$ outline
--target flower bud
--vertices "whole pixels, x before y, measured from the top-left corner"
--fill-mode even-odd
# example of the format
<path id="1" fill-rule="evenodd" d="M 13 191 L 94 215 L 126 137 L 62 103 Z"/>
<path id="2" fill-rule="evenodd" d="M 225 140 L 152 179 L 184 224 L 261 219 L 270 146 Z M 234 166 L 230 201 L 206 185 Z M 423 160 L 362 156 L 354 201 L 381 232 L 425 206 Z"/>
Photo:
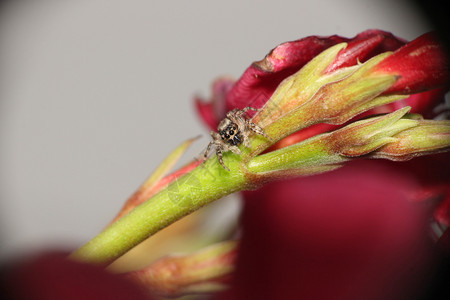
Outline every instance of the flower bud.
<path id="1" fill-rule="evenodd" d="M 397 141 L 396 135 L 410 128 L 413 128 L 418 125 L 418 121 L 402 118 L 410 109 L 410 107 L 406 107 L 395 112 L 383 116 L 371 118 L 355 122 L 331 133 L 326 139 L 329 146 L 333 153 L 342 155 L 348 157 L 355 157 L 364 155 L 376 150 L 384 145 Z"/>
<path id="2" fill-rule="evenodd" d="M 389 52 L 378 55 L 365 63 L 339 69 L 331 73 L 325 74 L 325 71 L 336 58 L 339 52 L 347 46 L 344 42 L 326 50 L 316 57 L 294 75 L 283 81 L 266 104 L 255 116 L 253 121 L 265 129 L 267 134 L 279 140 L 301 129 L 317 123 L 341 124 L 361 113 L 377 106 L 389 103 L 406 97 L 401 95 L 382 96 L 380 95 L 396 82 L 399 76 L 387 74 L 381 75 L 373 73 L 373 68 L 391 54 Z"/>
<path id="3" fill-rule="evenodd" d="M 381 116 L 358 121 L 332 132 L 316 136 L 300 143 L 290 146 L 255 157 L 248 164 L 249 171 L 260 173 L 280 171 L 276 176 L 283 176 L 282 171 L 310 168 L 314 166 L 313 174 L 317 171 L 316 167 L 327 166 L 335 166 L 344 162 L 348 161 L 350 157 L 355 157 L 365 155 L 374 151 L 385 145 L 395 142 L 397 134 L 414 127 L 417 126 L 419 121 L 415 120 L 402 118 L 410 109 L 408 106 L 393 113 Z M 288 172 L 288 176 L 292 175 Z"/>
<path id="4" fill-rule="evenodd" d="M 395 135 L 395 140 L 376 151 L 372 157 L 388 159 L 395 161 L 401 161 L 408 160 L 414 157 L 432 153 L 436 153 L 444 151 L 450 148 L 450 121 L 448 120 L 441 121 L 425 120 L 418 120 L 418 125 L 417 126 L 403 131 Z"/>
<path id="5" fill-rule="evenodd" d="M 194 293 L 195 294 L 216 292 L 225 289 L 227 280 L 234 269 L 234 265 L 237 252 L 237 241 L 227 241 L 211 246 L 192 254 L 177 256 L 169 256 L 161 259 L 143 269 L 125 274 L 127 277 L 141 285 L 152 293 L 166 297 L 176 297 Z"/>

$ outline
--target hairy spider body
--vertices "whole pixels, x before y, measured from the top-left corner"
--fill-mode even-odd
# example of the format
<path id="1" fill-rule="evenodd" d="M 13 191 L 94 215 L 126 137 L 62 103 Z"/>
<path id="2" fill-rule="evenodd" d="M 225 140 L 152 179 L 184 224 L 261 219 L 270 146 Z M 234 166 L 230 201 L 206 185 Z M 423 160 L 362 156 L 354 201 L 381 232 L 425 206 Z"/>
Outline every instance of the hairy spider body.
<path id="1" fill-rule="evenodd" d="M 225 118 L 218 124 L 218 132 L 211 132 L 211 136 L 213 139 L 208 145 L 204 154 L 205 161 L 211 148 L 214 145 L 216 149 L 216 154 L 220 163 L 223 167 L 225 169 L 229 171 L 229 168 L 223 163 L 222 152 L 231 151 L 236 154 L 240 155 L 242 151 L 237 147 L 243 143 L 245 147 L 250 148 L 249 134 L 254 133 L 264 136 L 269 139 L 270 139 L 266 134 L 263 129 L 246 118 L 245 113 L 249 110 L 257 111 L 257 109 L 250 107 L 246 107 L 242 110 L 236 109 L 228 112 Z"/>

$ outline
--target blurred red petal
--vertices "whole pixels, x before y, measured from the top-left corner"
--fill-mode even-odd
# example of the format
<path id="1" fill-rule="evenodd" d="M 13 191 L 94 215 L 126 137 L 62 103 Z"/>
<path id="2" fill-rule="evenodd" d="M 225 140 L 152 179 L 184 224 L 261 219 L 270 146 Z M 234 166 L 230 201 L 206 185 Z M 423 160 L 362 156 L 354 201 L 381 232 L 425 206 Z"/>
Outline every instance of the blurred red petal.
<path id="1" fill-rule="evenodd" d="M 428 216 L 422 206 L 407 201 L 407 191 L 415 188 L 417 183 L 413 177 L 397 169 L 393 163 L 363 162 L 359 161 L 331 173 L 269 184 L 258 191 L 247 193 L 242 219 L 243 234 L 232 295 L 237 299 L 300 299 L 397 299 L 401 295 L 406 299 L 417 291 L 415 287 L 419 288 L 428 256 L 428 239 L 425 226 Z"/>
<path id="2" fill-rule="evenodd" d="M 438 241 L 438 245 L 439 249 L 443 254 L 447 256 L 447 265 L 450 267 L 450 228 L 447 228 L 442 235 Z M 448 271 L 450 268 L 448 270 L 447 268 L 447 274 L 449 271 Z"/>
<path id="3" fill-rule="evenodd" d="M 34 299 L 59 300 L 63 299 L 68 300 L 120 299 L 151 299 L 148 295 L 141 290 L 138 286 L 118 275 L 114 275 L 99 267 L 82 263 L 71 261 L 65 258 L 69 254 L 55 253 L 46 253 L 11 266 L 3 279 L 8 293 L 9 299 L 23 299 L 32 300 Z"/>
<path id="4" fill-rule="evenodd" d="M 437 222 L 441 224 L 446 226 L 450 226 L 450 189 L 447 189 L 446 197 L 445 198 L 437 207 L 434 212 L 434 217 Z"/>
<path id="5" fill-rule="evenodd" d="M 395 111 L 406 106 L 412 107 L 410 113 L 414 113 L 421 114 L 424 118 L 429 119 L 433 119 L 440 112 L 436 112 L 435 109 L 439 104 L 444 103 L 445 99 L 445 95 L 448 91 L 448 88 L 439 88 L 419 93 L 411 95 L 407 98 L 376 108 L 365 113 L 364 112 L 364 116 L 373 114 L 388 113 Z"/>
<path id="6" fill-rule="evenodd" d="M 195 99 L 195 103 L 197 111 L 202 119 L 208 126 L 211 130 L 216 130 L 218 124 L 221 119 L 223 119 L 227 112 L 226 105 L 226 96 L 229 91 L 234 84 L 234 80 L 230 78 L 226 77 L 222 77 L 214 81 L 212 85 L 212 95 L 210 100 L 208 101 L 198 98 Z"/>
<path id="7" fill-rule="evenodd" d="M 197 112 L 202 120 L 210 129 L 214 130 L 218 127 L 219 120 L 214 114 L 213 110 L 213 106 L 212 102 L 206 102 L 199 98 L 196 98 L 194 101 Z"/>
<path id="8" fill-rule="evenodd" d="M 409 161 L 396 164 L 397 169 L 414 177 L 417 182 L 416 187 L 407 191 L 408 200 L 415 201 L 435 200 L 437 197 L 442 199 L 450 185 L 450 152 L 427 156 L 419 157 Z"/>

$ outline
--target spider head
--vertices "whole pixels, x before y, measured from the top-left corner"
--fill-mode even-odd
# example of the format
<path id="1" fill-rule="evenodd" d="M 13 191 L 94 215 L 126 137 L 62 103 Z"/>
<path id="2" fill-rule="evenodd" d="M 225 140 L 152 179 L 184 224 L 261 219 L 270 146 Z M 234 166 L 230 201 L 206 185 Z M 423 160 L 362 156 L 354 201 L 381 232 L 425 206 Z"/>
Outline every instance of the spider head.
<path id="1" fill-rule="evenodd" d="M 238 125 L 233 122 L 228 118 L 224 118 L 220 123 L 218 127 L 218 131 L 223 141 L 228 144 L 235 146 L 239 145 L 242 143 L 242 139 Z"/>

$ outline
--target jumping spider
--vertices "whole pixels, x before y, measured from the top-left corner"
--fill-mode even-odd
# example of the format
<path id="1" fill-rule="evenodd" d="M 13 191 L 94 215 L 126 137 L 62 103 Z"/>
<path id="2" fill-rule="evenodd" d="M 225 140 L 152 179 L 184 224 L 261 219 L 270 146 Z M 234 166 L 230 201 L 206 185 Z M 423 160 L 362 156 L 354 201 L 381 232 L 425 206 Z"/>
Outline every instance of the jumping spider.
<path id="1" fill-rule="evenodd" d="M 250 107 L 246 107 L 242 110 L 236 109 L 228 112 L 225 118 L 218 124 L 218 133 L 213 131 L 211 133 L 211 137 L 214 139 L 208 145 L 204 154 L 205 161 L 212 146 L 215 145 L 216 149 L 216 154 L 220 163 L 224 169 L 230 171 L 228 167 L 223 163 L 222 152 L 231 151 L 236 154 L 240 155 L 241 152 L 238 146 L 243 143 L 245 147 L 250 148 L 250 143 L 249 136 L 252 132 L 263 136 L 270 139 L 266 134 L 263 129 L 255 124 L 250 120 L 245 117 L 245 113 L 249 110 L 257 111 L 257 109 Z"/>

